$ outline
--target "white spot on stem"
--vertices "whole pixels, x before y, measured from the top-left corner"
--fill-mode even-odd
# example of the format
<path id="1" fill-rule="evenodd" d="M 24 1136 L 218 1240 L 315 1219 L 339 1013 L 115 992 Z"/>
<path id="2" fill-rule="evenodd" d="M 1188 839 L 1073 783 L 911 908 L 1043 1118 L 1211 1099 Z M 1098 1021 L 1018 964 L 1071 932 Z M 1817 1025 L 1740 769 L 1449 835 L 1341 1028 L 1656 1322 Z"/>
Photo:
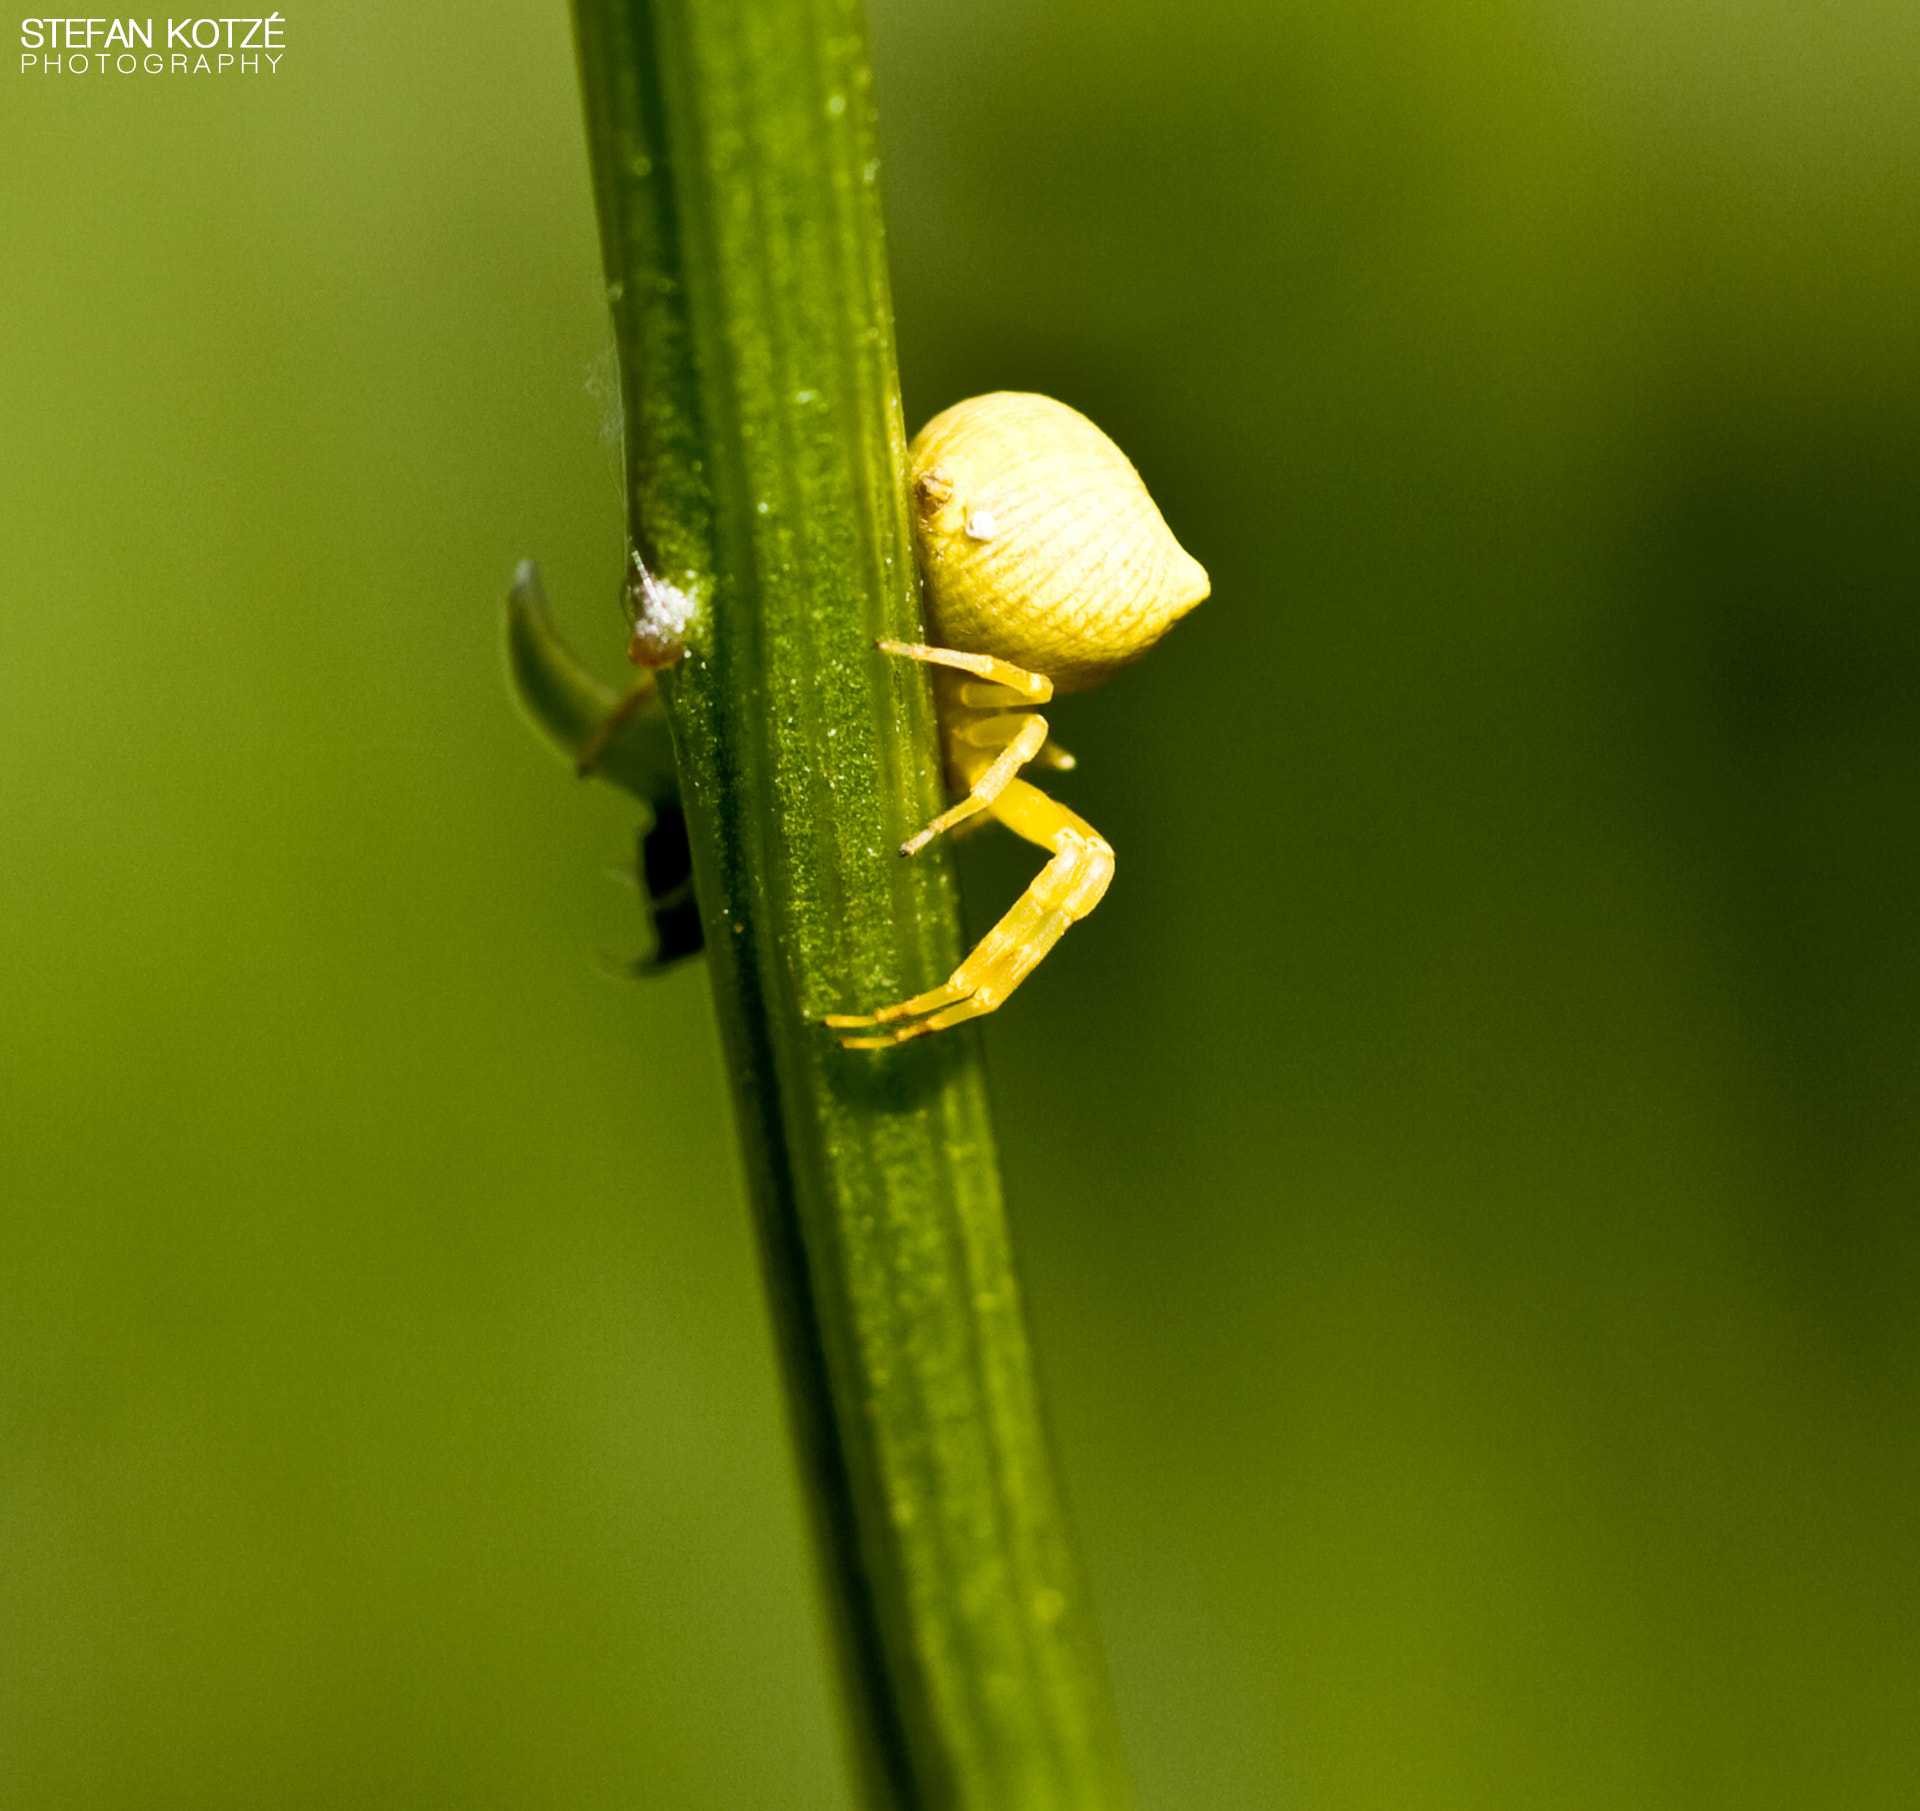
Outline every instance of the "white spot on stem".
<path id="1" fill-rule="evenodd" d="M 675 663 L 687 653 L 687 631 L 698 613 L 699 603 L 695 596 L 654 576 L 634 553 L 631 557 L 630 593 L 636 611 L 629 656 L 638 665 L 656 671 Z"/>

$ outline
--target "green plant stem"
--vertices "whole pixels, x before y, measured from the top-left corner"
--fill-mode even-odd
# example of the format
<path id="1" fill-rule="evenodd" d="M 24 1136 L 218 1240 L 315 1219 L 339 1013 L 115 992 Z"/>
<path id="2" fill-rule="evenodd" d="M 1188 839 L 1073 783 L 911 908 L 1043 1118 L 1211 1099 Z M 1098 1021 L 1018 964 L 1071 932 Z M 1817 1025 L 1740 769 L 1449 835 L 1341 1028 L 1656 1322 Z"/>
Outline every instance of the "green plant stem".
<path id="1" fill-rule="evenodd" d="M 955 894 L 944 853 L 900 861 L 898 844 L 941 806 L 929 692 L 920 669 L 875 653 L 875 637 L 918 635 L 863 16 L 849 0 L 576 0 L 588 133 L 622 376 L 631 538 L 652 571 L 698 600 L 686 660 L 662 674 L 719 1014 L 788 1392 L 866 1789 L 873 1804 L 977 1811 L 1122 1805 L 1125 1793 L 1103 1669 L 1048 1450 L 1012 1266 L 977 1042 L 969 1029 L 878 1054 L 841 1051 L 818 1020 L 827 1011 L 869 1008 L 942 980 L 960 955 Z"/>

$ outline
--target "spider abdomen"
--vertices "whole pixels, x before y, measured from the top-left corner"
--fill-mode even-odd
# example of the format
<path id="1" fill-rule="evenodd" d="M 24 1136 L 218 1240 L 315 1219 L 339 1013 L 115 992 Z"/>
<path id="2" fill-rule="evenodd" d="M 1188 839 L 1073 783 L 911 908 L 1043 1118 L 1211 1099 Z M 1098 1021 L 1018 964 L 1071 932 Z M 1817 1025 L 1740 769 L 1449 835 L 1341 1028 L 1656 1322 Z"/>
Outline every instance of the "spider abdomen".
<path id="1" fill-rule="evenodd" d="M 938 645 L 998 657 L 1051 678 L 1057 693 L 1087 688 L 1142 655 L 1175 621 L 1209 595 L 1208 575 L 1177 543 L 1129 461 L 1103 432 L 1068 406 L 1039 395 L 1001 391 L 956 404 L 927 423 L 909 449 L 915 541 L 925 586 L 929 633 Z"/>

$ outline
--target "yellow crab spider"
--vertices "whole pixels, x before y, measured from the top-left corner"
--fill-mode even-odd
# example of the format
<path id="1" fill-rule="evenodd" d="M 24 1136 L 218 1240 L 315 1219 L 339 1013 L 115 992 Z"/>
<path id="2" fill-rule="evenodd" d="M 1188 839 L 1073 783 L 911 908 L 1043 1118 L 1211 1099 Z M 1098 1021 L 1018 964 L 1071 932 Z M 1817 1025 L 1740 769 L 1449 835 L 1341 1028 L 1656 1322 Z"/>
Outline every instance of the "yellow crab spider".
<path id="1" fill-rule="evenodd" d="M 932 665 L 948 784 L 961 798 L 901 846 L 909 857 L 938 835 L 985 812 L 1053 856 L 1025 893 L 943 985 L 869 1013 L 826 1016 L 835 1030 L 877 1028 L 839 1041 L 847 1048 L 883 1048 L 994 1011 L 1105 892 L 1115 868 L 1112 847 L 1084 820 L 1017 775 L 1029 763 L 1065 769 L 1073 759 L 1049 739 L 1047 720 L 1032 709 L 1058 694 L 1087 689 L 1141 655 L 1210 591 L 1206 573 L 1176 542 L 1131 464 L 1097 427 L 1067 406 L 1040 395 L 1001 392 L 957 403 L 924 426 L 909 451 L 914 537 L 934 646 L 880 641 L 882 652 Z"/>

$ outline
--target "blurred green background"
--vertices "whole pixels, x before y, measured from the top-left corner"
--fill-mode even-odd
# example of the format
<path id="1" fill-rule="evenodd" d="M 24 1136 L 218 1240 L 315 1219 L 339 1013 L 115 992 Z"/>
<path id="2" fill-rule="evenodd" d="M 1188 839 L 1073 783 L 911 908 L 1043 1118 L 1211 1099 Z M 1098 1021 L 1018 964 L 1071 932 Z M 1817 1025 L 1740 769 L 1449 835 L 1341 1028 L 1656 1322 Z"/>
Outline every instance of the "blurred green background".
<path id="1" fill-rule="evenodd" d="M 1083 764 L 1064 791 L 1119 848 L 1112 898 L 985 1033 L 1036 1333 L 1144 1808 L 1909 1807 L 1920 1787 L 1920 10 L 1888 0 L 1566 0 L 1543 4 L 872 0 L 908 420 L 989 387 L 1057 393 L 1113 432 L 1215 582 L 1214 598 L 1144 665 L 1054 719 Z M 845 1784 L 701 969 L 642 986 L 606 972 L 641 946 L 627 808 L 544 755 L 506 700 L 497 617 L 514 560 L 537 553 L 569 629 L 615 672 L 621 513 L 597 398 L 607 339 L 564 8 L 494 4 L 295 11 L 274 78 L 6 77 L 0 120 L 0 923 L 0 1802 L 9 1807 L 840 1807 Z M 1025 883 L 1031 854 L 988 836 L 962 864 L 976 924 Z"/>

